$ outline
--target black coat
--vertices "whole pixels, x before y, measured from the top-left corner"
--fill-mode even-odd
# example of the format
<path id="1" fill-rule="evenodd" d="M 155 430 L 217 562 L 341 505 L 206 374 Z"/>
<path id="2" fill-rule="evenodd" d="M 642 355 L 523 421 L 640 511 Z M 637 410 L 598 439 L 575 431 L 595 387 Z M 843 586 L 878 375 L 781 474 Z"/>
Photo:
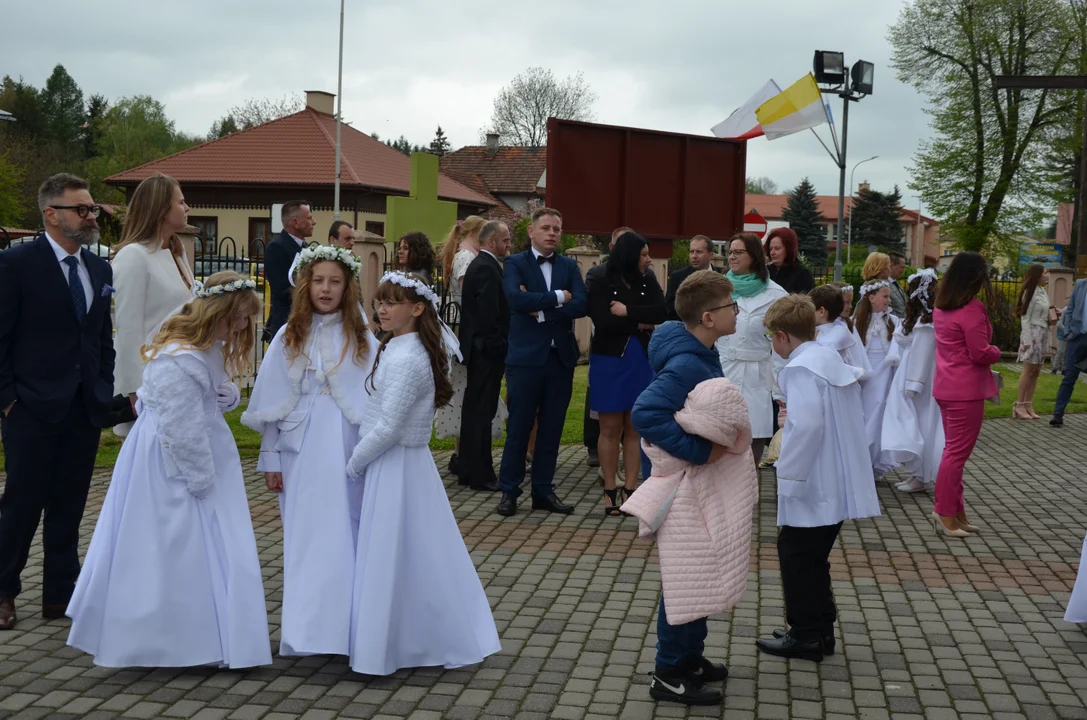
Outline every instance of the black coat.
<path id="1" fill-rule="evenodd" d="M 790 294 L 808 294 L 815 286 L 813 275 L 799 260 L 790 265 L 779 267 L 773 264 L 769 265 L 769 277 Z"/>
<path id="2" fill-rule="evenodd" d="M 675 310 L 675 299 L 678 288 L 695 270 L 692 266 L 688 266 L 669 274 L 667 291 L 665 299 L 668 311 L 667 320 L 681 320 Z M 720 272 L 711 265 L 708 269 Z"/>
<path id="3" fill-rule="evenodd" d="M 482 250 L 469 265 L 463 278 L 459 335 L 465 365 L 477 358 L 504 365 L 510 328 L 510 314 L 509 305 L 502 284 L 503 274 L 502 267 L 496 258 Z"/>
<path id="4" fill-rule="evenodd" d="M 268 342 L 288 320 L 292 304 L 293 288 L 289 283 L 288 272 L 294 258 L 301 250 L 298 243 L 285 231 L 276 235 L 269 243 L 265 251 L 264 266 L 264 277 L 270 288 L 269 292 L 271 305 L 265 327 L 265 338 Z"/>
<path id="5" fill-rule="evenodd" d="M 631 335 L 635 336 L 647 352 L 652 331 L 638 329 L 639 324 L 659 325 L 667 319 L 667 308 L 662 290 L 654 277 L 646 275 L 639 286 L 629 287 L 619 279 L 612 280 L 604 270 L 588 273 L 587 286 L 589 308 L 588 314 L 594 325 L 594 332 L 590 352 L 597 355 L 622 356 Z M 610 305 L 613 300 L 622 303 L 627 307 L 627 316 L 622 317 L 611 314 Z"/>
<path id="6" fill-rule="evenodd" d="M 107 425 L 109 408 L 113 398 L 115 356 L 111 316 L 112 267 L 84 247 L 80 253 L 91 280 L 91 302 L 81 326 L 78 322 L 73 301 L 64 273 L 47 238 L 42 234 L 34 241 L 0 252 L 0 411 L 15 401 L 41 423 L 56 423 L 64 419 L 77 395 L 81 395 L 91 422 L 99 427 Z"/>

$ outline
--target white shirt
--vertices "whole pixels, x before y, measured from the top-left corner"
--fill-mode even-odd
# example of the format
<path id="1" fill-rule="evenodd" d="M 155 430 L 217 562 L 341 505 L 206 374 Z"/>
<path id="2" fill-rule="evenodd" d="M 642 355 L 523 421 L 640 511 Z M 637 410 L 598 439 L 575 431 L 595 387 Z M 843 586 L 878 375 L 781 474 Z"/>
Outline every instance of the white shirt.
<path id="1" fill-rule="evenodd" d="M 78 260 L 77 273 L 82 284 L 86 299 L 86 308 L 88 313 L 92 303 L 92 285 L 88 270 L 80 252 L 78 251 L 72 255 Z M 44 233 L 55 254 L 66 283 L 69 279 L 69 266 L 63 261 L 71 255 L 62 247 L 50 237 L 48 233 Z"/>
<path id="2" fill-rule="evenodd" d="M 481 248 L 480 251 L 485 253 L 489 255 L 501 264 L 502 262 L 495 254 L 484 248 Z"/>
<path id="3" fill-rule="evenodd" d="M 547 288 L 551 290 L 552 273 L 553 263 L 546 262 L 539 265 L 541 271 L 545 280 Z M 563 307 L 565 297 L 562 290 L 554 290 L 558 300 L 558 307 Z M 532 252 L 537 263 L 540 257 L 551 257 L 555 254 L 544 256 L 533 247 Z M 541 312 L 537 314 L 538 322 L 544 322 L 544 313 Z"/>
<path id="4" fill-rule="evenodd" d="M 305 243 L 304 240 L 299 238 L 288 232 L 286 233 L 297 243 L 300 248 L 304 246 Z"/>

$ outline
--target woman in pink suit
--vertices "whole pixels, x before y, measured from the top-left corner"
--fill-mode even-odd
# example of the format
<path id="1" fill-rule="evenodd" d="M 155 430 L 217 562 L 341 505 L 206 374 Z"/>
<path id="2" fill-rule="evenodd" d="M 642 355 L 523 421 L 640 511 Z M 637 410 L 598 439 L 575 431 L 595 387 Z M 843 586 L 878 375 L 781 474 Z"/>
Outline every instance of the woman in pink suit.
<path id="1" fill-rule="evenodd" d="M 963 252 L 956 256 L 941 282 L 935 303 L 934 320 L 936 344 L 936 361 L 933 394 L 941 410 L 946 442 L 936 480 L 933 519 L 937 531 L 952 537 L 965 537 L 979 529 L 967 522 L 963 494 L 963 471 L 980 433 L 986 400 L 999 392 L 991 368 L 1001 357 L 1000 349 L 991 344 L 992 330 L 985 305 L 976 297 L 983 290 L 987 303 L 991 303 L 993 295 L 985 259 L 979 253 Z"/>

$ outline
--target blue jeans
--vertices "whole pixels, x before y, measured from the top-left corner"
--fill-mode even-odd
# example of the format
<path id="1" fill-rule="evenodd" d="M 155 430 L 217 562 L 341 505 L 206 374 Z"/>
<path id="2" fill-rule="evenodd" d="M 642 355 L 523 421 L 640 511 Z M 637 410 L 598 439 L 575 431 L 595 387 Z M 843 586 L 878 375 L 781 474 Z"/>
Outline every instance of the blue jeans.
<path id="1" fill-rule="evenodd" d="M 1073 393 L 1080 371 L 1077 365 L 1087 354 L 1087 334 L 1081 334 L 1066 341 L 1066 350 L 1062 381 L 1058 391 L 1053 415 L 1058 418 L 1062 417 Z"/>
<path id="2" fill-rule="evenodd" d="M 671 625 L 667 622 L 663 594 L 662 596 L 658 615 L 657 628 L 658 641 L 657 645 L 656 668 L 658 672 L 664 672 L 682 666 L 687 659 L 703 656 L 704 645 L 708 632 L 707 618 L 702 618 L 679 625 Z"/>

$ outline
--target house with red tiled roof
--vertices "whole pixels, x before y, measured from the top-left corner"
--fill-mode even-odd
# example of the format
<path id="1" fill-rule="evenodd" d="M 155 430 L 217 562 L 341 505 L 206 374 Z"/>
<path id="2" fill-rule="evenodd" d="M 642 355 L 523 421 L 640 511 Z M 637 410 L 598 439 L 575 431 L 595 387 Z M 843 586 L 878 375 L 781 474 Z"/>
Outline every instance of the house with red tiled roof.
<path id="1" fill-rule="evenodd" d="M 273 206 L 298 198 L 309 199 L 317 225 L 313 239 L 323 241 L 333 220 L 336 126 L 333 94 L 311 91 L 306 93 L 306 107 L 298 112 L 108 177 L 105 182 L 123 189 L 129 198 L 140 181 L 158 172 L 178 179 L 190 208 L 189 223 L 201 229 L 204 252 L 257 256 L 273 231 Z M 340 215 L 361 231 L 384 237 L 386 197 L 409 195 L 411 158 L 348 125 L 342 124 Z M 484 190 L 474 189 L 443 173 L 438 178 L 438 199 L 458 203 L 458 217 L 484 213 L 499 203 Z"/>
<path id="2" fill-rule="evenodd" d="M 440 162 L 441 171 L 476 191 L 487 194 L 498 203 L 489 215 L 500 217 L 510 216 L 517 211 L 523 211 L 533 199 L 543 202 L 545 191 L 546 147 L 536 148 L 498 145 L 498 134 L 488 134 L 486 146 L 467 146 L 445 155 Z"/>

